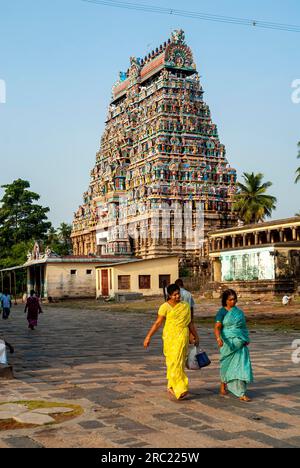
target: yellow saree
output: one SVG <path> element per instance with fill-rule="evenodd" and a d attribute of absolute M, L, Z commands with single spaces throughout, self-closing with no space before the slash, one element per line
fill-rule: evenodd
<path fill-rule="evenodd" d="M 191 321 L 191 313 L 189 305 L 185 302 L 181 302 L 174 307 L 166 302 L 160 308 L 157 315 L 164 316 L 166 320 L 163 332 L 164 354 L 166 358 L 168 388 L 172 389 L 177 399 L 179 399 L 182 394 L 188 391 L 188 379 L 185 373 L 185 365 L 189 342 L 189 331 L 188 326 Z"/>

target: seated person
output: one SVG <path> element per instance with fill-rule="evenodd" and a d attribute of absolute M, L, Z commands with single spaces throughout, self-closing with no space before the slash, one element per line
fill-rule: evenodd
<path fill-rule="evenodd" d="M 287 294 L 285 295 L 284 296 L 282 300 L 282 304 L 285 306 L 290 305 L 292 298 L 293 297 L 289 296 Z"/>

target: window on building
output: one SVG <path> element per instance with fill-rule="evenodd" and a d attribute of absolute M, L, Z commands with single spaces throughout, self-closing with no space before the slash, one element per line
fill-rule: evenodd
<path fill-rule="evenodd" d="M 70 272 L 71 275 L 76 275 L 77 274 L 77 270 L 76 269 L 72 269 Z"/>
<path fill-rule="evenodd" d="M 86 272 L 87 275 L 91 275 L 92 274 L 92 270 L 91 269 L 87 269 Z"/>
<path fill-rule="evenodd" d="M 159 288 L 163 288 L 164 284 L 165 283 L 166 283 L 166 287 L 167 286 L 171 284 L 171 275 L 159 275 Z"/>
<path fill-rule="evenodd" d="M 118 289 L 121 290 L 129 290 L 130 288 L 130 275 L 118 275 Z"/>
<path fill-rule="evenodd" d="M 139 289 L 151 289 L 151 275 L 139 275 Z"/>

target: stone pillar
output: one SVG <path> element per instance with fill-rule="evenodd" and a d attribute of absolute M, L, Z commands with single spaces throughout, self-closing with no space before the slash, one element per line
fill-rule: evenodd
<path fill-rule="evenodd" d="M 28 297 L 30 294 L 30 290 L 34 288 L 33 287 L 31 280 L 31 276 L 30 271 L 31 273 L 31 268 L 29 267 L 27 267 L 27 293 Z M 3 290 L 3 276 L 2 278 L 2 292 Z"/>
<path fill-rule="evenodd" d="M 259 233 L 257 232 L 255 232 L 254 237 L 254 241 L 256 247 L 259 243 Z"/>
<path fill-rule="evenodd" d="M 279 232 L 280 242 L 283 242 L 284 237 L 284 233 L 283 229 L 280 229 Z"/>
<path fill-rule="evenodd" d="M 297 232 L 296 227 L 292 227 L 292 237 L 293 241 L 296 241 L 297 239 Z"/>
<path fill-rule="evenodd" d="M 287 240 L 287 234 L 285 230 L 283 232 L 283 241 L 286 242 Z"/>
<path fill-rule="evenodd" d="M 266 234 L 267 234 L 267 243 L 271 243 L 271 230 L 268 230 Z"/>
<path fill-rule="evenodd" d="M 48 282 L 47 275 L 48 277 L 47 272 L 48 268 L 47 270 L 47 264 L 45 264 L 44 271 L 44 298 L 48 298 Z"/>
<path fill-rule="evenodd" d="M 219 258 L 215 258 L 213 261 L 212 270 L 212 280 L 215 282 L 221 282 L 222 277 L 220 276 L 222 275 L 221 270 L 221 263 Z"/>
<path fill-rule="evenodd" d="M 246 234 L 244 234 L 242 235 L 243 239 L 243 247 L 246 247 Z"/>
<path fill-rule="evenodd" d="M 232 248 L 235 248 L 236 246 L 236 235 L 233 235 L 232 238 Z"/>

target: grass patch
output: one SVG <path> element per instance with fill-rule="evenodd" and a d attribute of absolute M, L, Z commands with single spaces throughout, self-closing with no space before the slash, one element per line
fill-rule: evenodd
<path fill-rule="evenodd" d="M 112 313 L 114 312 L 119 313 L 127 312 L 138 313 L 146 313 L 150 310 L 154 310 L 157 311 L 160 305 L 164 302 L 162 298 L 144 298 L 141 300 L 126 302 L 122 303 L 118 302 L 105 302 L 93 300 L 84 300 L 84 299 L 76 301 L 74 300 L 68 300 L 44 305 L 47 308 L 65 308 L 69 309 L 82 310 L 91 310 L 107 312 Z"/>
<path fill-rule="evenodd" d="M 67 403 L 48 402 L 35 400 L 19 400 L 21 401 L 5 402 L 1 402 L 0 406 L 6 404 L 21 404 L 27 406 L 28 409 L 32 411 L 38 409 L 44 408 L 63 407 L 70 408 L 71 411 L 64 413 L 54 413 L 50 415 L 55 421 L 48 423 L 44 425 L 47 426 L 59 423 L 65 422 L 76 417 L 80 416 L 84 411 L 81 406 Z M 0 431 L 9 430 L 29 428 L 41 427 L 43 426 L 31 424 L 26 424 L 20 423 L 12 419 L 0 421 Z"/>

